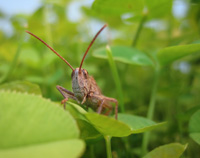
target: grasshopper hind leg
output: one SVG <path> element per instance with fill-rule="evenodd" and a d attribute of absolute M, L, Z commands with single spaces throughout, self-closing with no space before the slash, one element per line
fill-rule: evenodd
<path fill-rule="evenodd" d="M 103 96 L 99 95 L 94 95 L 92 96 L 100 100 L 100 104 L 97 109 L 97 113 L 101 114 L 99 113 L 101 113 L 103 109 L 107 109 L 108 107 L 108 111 L 104 114 L 106 115 L 109 115 L 112 109 L 112 106 L 108 103 L 115 103 L 115 118 L 117 121 L 118 113 L 118 101 L 116 99 Z"/>

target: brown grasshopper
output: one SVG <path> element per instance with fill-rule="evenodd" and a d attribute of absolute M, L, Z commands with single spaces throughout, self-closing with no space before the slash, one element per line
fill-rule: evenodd
<path fill-rule="evenodd" d="M 116 99 L 107 97 L 103 95 L 102 94 L 100 89 L 97 84 L 95 80 L 92 76 L 89 76 L 88 72 L 84 69 L 81 68 L 84 60 L 90 48 L 97 37 L 101 32 L 107 25 L 105 24 L 97 33 L 91 42 L 86 51 L 82 59 L 81 63 L 79 67 L 75 69 L 71 66 L 67 60 L 66 60 L 61 56 L 52 48 L 46 43 L 41 39 L 32 33 L 28 31 L 25 31 L 28 33 L 38 39 L 50 49 L 66 63 L 72 70 L 71 79 L 72 77 L 72 85 L 73 93 L 62 87 L 58 85 L 56 87 L 63 96 L 66 99 L 64 99 L 60 102 L 63 104 L 65 109 L 65 105 L 69 98 L 75 100 L 79 103 L 84 104 L 88 107 L 90 107 L 98 113 L 100 114 L 103 111 L 108 111 L 104 115 L 109 115 L 112 110 L 111 102 L 115 103 L 115 119 L 117 119 L 118 109 L 118 102 Z"/>

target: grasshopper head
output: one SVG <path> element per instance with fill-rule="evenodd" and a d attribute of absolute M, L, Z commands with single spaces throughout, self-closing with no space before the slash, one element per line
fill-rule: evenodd
<path fill-rule="evenodd" d="M 74 69 L 69 63 L 66 59 L 65 59 L 51 47 L 45 42 L 41 39 L 32 33 L 28 31 L 25 31 L 28 33 L 33 36 L 39 40 L 55 53 L 58 56 L 72 69 L 72 75 L 71 73 L 72 81 L 72 87 L 74 94 L 79 100 L 80 101 L 89 93 L 90 89 L 90 82 L 88 72 L 84 69 L 82 69 L 82 66 L 85 58 L 90 48 L 94 42 L 97 37 L 101 32 L 107 25 L 106 23 L 97 33 L 93 39 L 85 52 L 81 62 L 79 68 Z"/>
<path fill-rule="evenodd" d="M 83 98 L 87 93 L 88 93 L 90 89 L 90 85 L 88 72 L 84 69 L 81 69 L 81 72 L 79 68 L 77 68 L 72 72 L 71 76 L 72 80 L 72 88 L 75 95 L 81 102 Z"/>

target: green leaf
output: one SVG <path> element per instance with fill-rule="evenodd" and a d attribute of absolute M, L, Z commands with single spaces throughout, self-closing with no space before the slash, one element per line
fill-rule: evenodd
<path fill-rule="evenodd" d="M 148 17 L 153 18 L 160 18 L 164 16 L 165 15 L 169 15 L 171 14 L 172 4 L 172 0 L 145 0 L 145 2 L 148 12 Z"/>
<path fill-rule="evenodd" d="M 134 0 L 134 4 L 132 0 L 126 0 L 120 1 L 122 0 L 95 0 L 92 6 L 92 10 L 93 9 L 98 12 L 102 14 L 116 15 L 120 15 L 124 13 L 141 13 L 144 7 L 144 2 L 140 0 Z"/>
<path fill-rule="evenodd" d="M 93 9 L 86 7 L 85 8 L 83 5 L 82 10 L 84 13 L 85 14 L 88 16 L 94 17 L 101 20 L 102 21 L 106 21 L 109 25 L 109 27 L 114 27 L 122 25 L 124 25 L 124 22 L 123 24 L 122 19 L 120 15 L 118 16 L 114 15 L 110 15 L 109 13 L 109 17 L 107 14 L 99 14 L 99 12 L 94 9 Z"/>
<path fill-rule="evenodd" d="M 12 157 L 19 158 L 48 158 L 53 158 L 57 157 L 62 158 L 75 158 L 80 157 L 84 150 L 84 142 L 78 139 L 71 139 L 73 140 L 58 141 L 51 143 L 46 143 L 35 145 L 28 146 L 16 148 L 13 149 L 13 148 L 5 150 L 0 150 L 0 157 L 5 158 L 14 158 Z"/>
<path fill-rule="evenodd" d="M 87 121 L 81 119 L 77 119 L 77 121 L 79 128 L 81 131 L 81 135 L 80 137 L 85 140 L 92 140 L 102 137 L 102 135 L 93 127 L 95 126 L 93 126 Z"/>
<path fill-rule="evenodd" d="M 153 63 L 151 59 L 144 53 L 134 48 L 126 46 L 111 46 L 112 55 L 114 59 L 114 60 L 129 64 L 133 64 L 146 66 L 153 65 Z M 97 49 L 93 52 L 93 56 L 100 58 L 106 59 L 108 58 L 106 52 L 106 48 L 104 47 Z"/>
<path fill-rule="evenodd" d="M 148 119 L 142 117 L 126 114 L 118 114 L 118 119 L 123 122 L 127 124 L 131 129 L 132 133 L 140 133 L 148 131 L 161 126 L 161 125 L 165 124 L 165 122 L 163 123 L 156 123 Z"/>
<path fill-rule="evenodd" d="M 44 0 L 45 3 L 55 4 L 53 5 L 57 4 L 56 5 L 64 6 L 70 1 L 68 0 Z"/>
<path fill-rule="evenodd" d="M 72 139 L 77 139 L 79 136 L 79 131 L 76 122 L 67 111 L 65 111 L 58 105 L 54 103 L 49 100 L 45 99 L 40 96 L 38 96 L 31 94 L 27 94 L 16 92 L 10 92 L 0 91 L 0 125 L 0 133 L 0 148 L 3 149 L 25 146 L 50 142 Z"/>
<path fill-rule="evenodd" d="M 116 120 L 113 118 L 95 113 L 88 113 L 85 115 L 87 118 L 101 134 L 105 136 L 122 137 L 127 136 L 133 133 L 140 133 L 145 132 L 160 126 L 161 125 L 163 125 L 163 123 L 156 124 L 156 123 L 152 121 L 145 118 L 130 115 L 126 114 L 118 114 L 118 120 Z"/>
<path fill-rule="evenodd" d="M 107 135 L 115 137 L 122 137 L 127 136 L 131 134 L 131 130 L 129 126 L 125 124 L 124 123 L 107 116 L 102 115 L 95 113 L 88 113 L 85 115 L 92 125 L 101 133 L 106 136 Z"/>
<path fill-rule="evenodd" d="M 75 108 L 73 109 L 76 109 L 79 113 L 84 114 L 88 112 L 84 110 L 81 106 L 71 102 L 66 102 L 69 104 L 73 107 Z"/>
<path fill-rule="evenodd" d="M 26 92 L 32 94 L 41 95 L 41 91 L 39 86 L 36 84 L 30 83 L 32 82 L 24 81 L 13 81 L 13 82 L 2 84 L 4 85 L 0 85 L 0 90 L 7 90 L 19 92 Z"/>
<path fill-rule="evenodd" d="M 166 65 L 174 61 L 183 57 L 200 51 L 200 44 L 191 44 L 189 45 L 183 45 L 177 46 L 167 47 L 159 51 L 157 55 L 159 61 L 161 65 Z"/>
<path fill-rule="evenodd" d="M 183 145 L 178 143 L 172 143 L 170 144 L 164 145 L 157 148 L 150 152 L 145 156 L 142 158 L 179 158 L 187 147 L 187 145 Z"/>
<path fill-rule="evenodd" d="M 81 106 L 76 104 L 69 101 L 67 101 L 66 110 L 69 111 L 72 116 L 77 120 L 77 119 L 88 120 L 86 119 L 84 114 L 87 113 Z"/>
<path fill-rule="evenodd" d="M 200 128 L 199 124 L 200 120 L 200 110 L 199 110 L 193 114 L 189 122 L 189 127 L 190 137 L 196 142 L 200 145 Z"/>
<path fill-rule="evenodd" d="M 134 0 L 134 2 L 131 0 L 126 0 L 122 1 L 118 0 L 95 0 L 92 6 L 92 9 L 98 13 L 99 13 L 110 16 L 114 15 L 116 16 L 118 15 L 119 16 L 125 13 L 131 13 L 134 15 L 139 16 L 137 15 L 142 16 L 144 13 L 144 9 L 149 18 L 158 18 L 162 17 L 166 15 L 170 15 L 171 14 L 172 4 L 172 0 L 150 0 L 152 1 L 147 0 L 143 1 L 139 0 Z"/>

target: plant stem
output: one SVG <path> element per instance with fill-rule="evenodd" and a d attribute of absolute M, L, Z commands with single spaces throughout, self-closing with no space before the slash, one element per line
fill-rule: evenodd
<path fill-rule="evenodd" d="M 117 71 L 117 69 L 115 63 L 113 59 L 111 50 L 109 46 L 107 44 L 106 48 L 106 52 L 107 52 L 108 59 L 112 73 L 116 87 L 120 102 L 120 109 L 123 114 L 125 112 L 124 107 L 124 99 L 121 85 L 119 75 Z"/>
<path fill-rule="evenodd" d="M 136 46 L 137 42 L 139 38 L 139 36 L 143 27 L 144 23 L 145 22 L 147 17 L 146 14 L 143 14 L 143 16 L 140 22 L 135 35 L 133 41 L 132 46 Z"/>
<path fill-rule="evenodd" d="M 112 158 L 111 144 L 111 136 L 104 136 L 106 144 L 106 146 L 107 158 Z"/>
<path fill-rule="evenodd" d="M 151 96 L 149 104 L 149 106 L 147 114 L 147 118 L 151 120 L 153 119 L 154 112 L 155 108 L 156 95 L 158 82 L 159 78 L 159 69 L 157 68 L 155 68 L 154 78 L 153 85 L 152 89 Z M 144 133 L 142 144 L 142 155 L 146 154 L 147 152 L 147 148 L 149 140 L 150 132 L 145 132 L 147 133 Z"/>
<path fill-rule="evenodd" d="M 91 158 L 95 158 L 94 151 L 94 145 L 92 143 L 90 146 L 89 144 L 90 157 Z"/>

